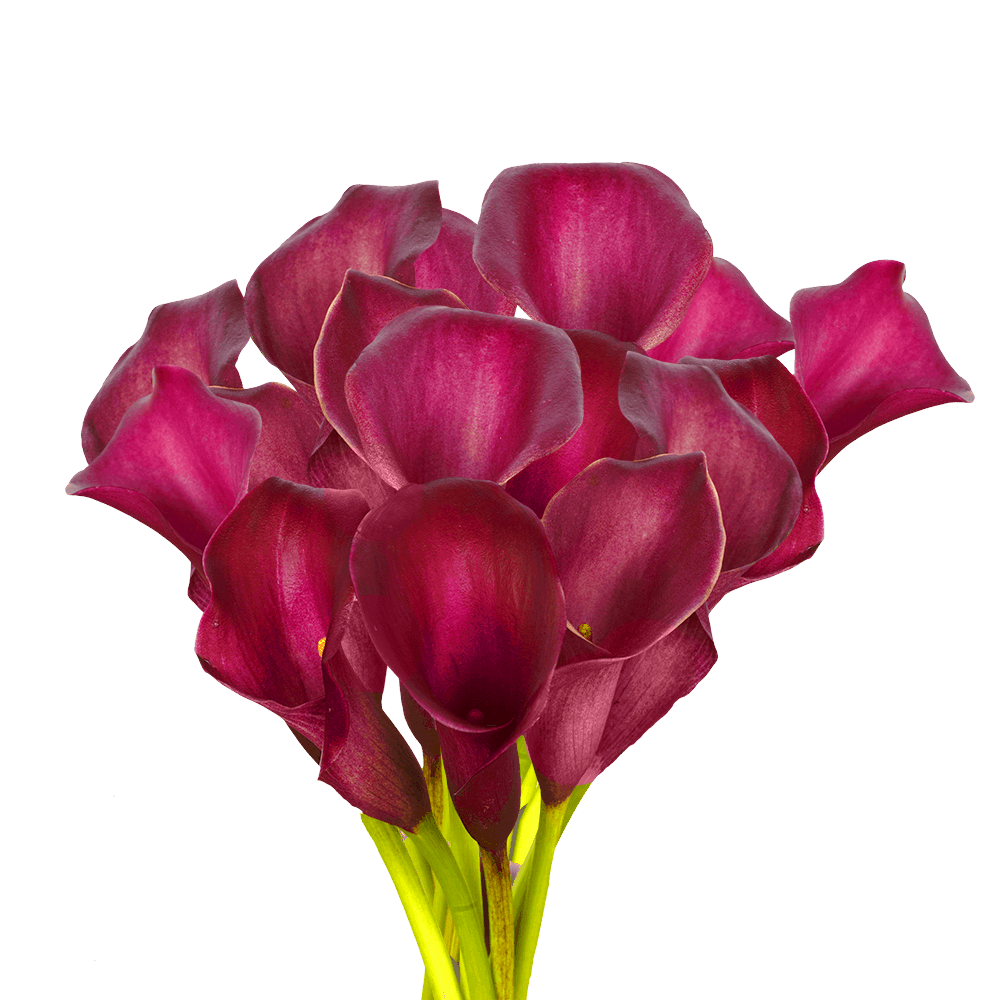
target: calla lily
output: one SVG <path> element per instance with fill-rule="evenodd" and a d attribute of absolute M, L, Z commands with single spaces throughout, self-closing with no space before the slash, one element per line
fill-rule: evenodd
<path fill-rule="evenodd" d="M 506 169 L 491 184 L 483 203 L 473 251 L 474 260 L 487 280 L 533 318 L 566 329 L 593 329 L 649 349 L 667 338 L 681 321 L 688 304 L 712 264 L 712 243 L 700 220 L 674 182 L 655 169 L 637 163 L 616 164 L 536 164 Z"/>
<path fill-rule="evenodd" d="M 435 719 L 454 803 L 469 833 L 488 851 L 500 848 L 513 826 L 518 810 L 519 776 L 515 742 L 540 713 L 565 628 L 565 602 L 542 522 L 493 483 L 456 479 L 404 487 L 360 523 L 351 554 L 351 576 L 373 644 L 419 705 Z"/>
<path fill-rule="evenodd" d="M 551 498 L 589 464 L 601 458 L 634 459 L 638 437 L 636 430 L 621 412 L 618 401 L 618 388 L 627 353 L 643 351 L 637 346 L 592 331 L 569 331 L 568 335 L 577 351 L 580 366 L 583 397 L 583 416 L 581 426 L 561 448 L 534 461 L 509 481 L 507 486 L 509 493 L 542 516 Z"/>
<path fill-rule="evenodd" d="M 415 286 L 421 289 L 446 289 L 454 293 L 467 308 L 478 311 L 513 316 L 517 305 L 491 286 L 483 277 L 474 263 L 472 256 L 476 225 L 462 214 L 442 208 L 440 233 L 436 242 L 415 260 Z"/>
<path fill-rule="evenodd" d="M 314 382 L 312 356 L 325 316 L 349 268 L 391 277 L 412 285 L 415 277 L 414 260 L 437 240 L 441 224 L 441 207 L 435 181 L 402 187 L 352 186 L 331 211 L 302 226 L 258 267 L 247 284 L 245 311 L 254 341 L 267 359 L 292 379 L 308 387 Z"/>
<path fill-rule="evenodd" d="M 544 802 L 554 805 L 566 800 L 576 786 L 590 784 L 626 750 L 667 713 L 677 700 L 691 692 L 715 663 L 718 655 L 711 637 L 707 612 L 693 614 L 643 652 L 627 658 L 586 660 L 559 666 L 555 671 L 544 713 L 527 735 L 527 742 L 538 777 Z"/>
<path fill-rule="evenodd" d="M 360 438 L 360 453 L 384 481 L 395 487 L 453 476 L 505 482 L 531 462 L 557 449 L 575 433 L 584 415 L 577 350 L 563 331 L 536 322 L 444 307 L 409 310 L 390 322 L 360 355 L 346 376 L 344 392 Z"/>
<path fill-rule="evenodd" d="M 200 296 L 158 306 L 151 312 L 140 340 L 123 354 L 110 373 L 88 409 L 82 431 L 83 448 L 87 462 L 92 462 L 108 443 L 126 412 L 135 402 L 150 393 L 153 368 L 165 365 L 182 367 L 194 373 L 206 384 L 238 388 L 242 385 L 234 364 L 251 335 L 244 317 L 243 298 L 235 281 L 230 281 Z"/>
<path fill-rule="evenodd" d="M 162 366 L 154 369 L 152 393 L 134 403 L 123 417 L 110 441 L 97 457 L 71 480 L 66 492 L 95 498 L 144 522 L 179 548 L 198 568 L 207 541 L 247 490 L 252 459 L 261 431 L 261 418 L 256 408 L 216 396 L 195 373 L 179 367 Z"/>
<path fill-rule="evenodd" d="M 827 462 L 848 444 L 883 423 L 930 406 L 951 401 L 973 401 L 970 385 L 948 364 L 935 341 L 927 316 L 914 298 L 901 290 L 905 277 L 905 265 L 895 261 L 875 261 L 861 267 L 839 285 L 801 289 L 792 299 L 791 318 L 796 344 L 795 373 L 822 418 L 831 442 Z"/>
<path fill-rule="evenodd" d="M 778 547 L 749 566 L 723 573 L 708 603 L 713 607 L 724 594 L 737 587 L 784 571 L 812 556 L 823 539 L 823 515 L 815 484 L 816 477 L 825 460 L 828 448 L 826 433 L 819 415 L 795 378 L 781 363 L 772 357 L 755 357 L 749 359 L 726 361 L 685 358 L 682 363 L 702 366 L 714 372 L 729 396 L 753 414 L 764 426 L 794 463 L 802 485 L 802 504 L 794 525 Z"/>
<path fill-rule="evenodd" d="M 703 451 L 707 457 L 708 471 L 718 492 L 726 536 L 725 571 L 749 566 L 775 549 L 789 532 L 801 509 L 802 485 L 794 463 L 757 418 L 729 397 L 715 373 L 701 365 L 672 365 L 631 352 L 626 358 L 619 388 L 620 408 L 639 433 L 637 457 Z"/>
<path fill-rule="evenodd" d="M 707 473 L 704 453 L 660 456 L 636 463 L 605 459 L 592 464 L 552 498 L 543 520 L 566 596 L 567 613 L 580 635 L 564 644 L 546 708 L 528 737 L 528 746 L 547 801 L 562 801 L 593 769 L 601 743 L 630 745 L 636 711 L 620 709 L 613 719 L 611 713 L 624 669 L 628 678 L 642 652 L 662 646 L 655 663 L 670 661 L 671 651 L 685 646 L 666 639 L 704 603 L 717 579 L 722 562 L 725 539 L 718 497 Z M 703 674 L 680 669 L 681 653 L 676 653 L 677 666 L 667 674 L 690 680 L 689 690 Z M 654 683 L 649 689 L 657 707 L 664 699 L 651 693 L 660 690 Z"/>
<path fill-rule="evenodd" d="M 690 302 L 682 320 L 668 338 L 648 351 L 651 356 L 661 361 L 676 362 L 686 356 L 727 360 L 735 358 L 780 355 L 794 347 L 790 323 L 763 302 L 740 270 L 726 260 L 716 257 Z"/>
<path fill-rule="evenodd" d="M 328 310 L 314 353 L 316 391 L 319 396 L 324 415 L 332 428 L 355 449 L 360 450 L 358 431 L 345 394 L 345 377 L 360 355 L 391 320 L 416 308 L 430 306 L 464 307 L 460 299 L 445 289 L 426 290 L 414 288 L 388 278 L 368 275 L 352 269 L 347 271 L 341 288 Z"/>
<path fill-rule="evenodd" d="M 385 668 L 375 654 L 354 606 L 348 559 L 355 530 L 369 510 L 362 496 L 354 491 L 319 490 L 272 477 L 246 496 L 217 530 L 205 551 L 204 562 L 213 595 L 199 626 L 196 651 L 206 671 L 238 693 L 270 709 L 312 743 L 323 748 L 320 777 L 367 814 L 413 830 L 430 808 L 419 767 L 405 742 L 380 707 Z"/>

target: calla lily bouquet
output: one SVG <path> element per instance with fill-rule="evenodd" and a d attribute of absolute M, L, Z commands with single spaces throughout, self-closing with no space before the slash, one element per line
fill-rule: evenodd
<path fill-rule="evenodd" d="M 846 445 L 882 423 L 941 402 L 973 399 L 968 384 L 946 363 L 919 303 L 902 291 L 904 265 L 890 260 L 865 264 L 839 284 L 803 289 L 792 298 L 790 323 L 764 304 L 736 266 L 713 255 L 712 241 L 678 186 L 653 168 L 634 164 L 532 165 L 502 171 L 487 191 L 478 224 L 441 207 L 436 184 L 351 187 L 332 210 L 298 229 L 255 270 L 242 296 L 236 281 L 153 310 L 143 335 L 117 362 L 85 415 L 82 443 L 88 464 L 67 489 L 123 510 L 161 534 L 191 561 L 189 596 L 203 611 L 195 649 L 206 672 L 281 717 L 318 765 L 320 777 L 358 810 L 396 886 L 426 966 L 423 996 L 449 1000 L 525 1000 L 556 845 L 589 785 L 699 682 L 717 660 L 709 617 L 724 595 L 809 559 L 824 537 L 816 474 Z M 243 389 L 235 362 L 250 337 L 288 381 Z M 406 722 L 423 751 L 421 762 L 381 707 L 387 668 L 398 678 Z M 794 349 L 794 374 L 777 357 Z"/>

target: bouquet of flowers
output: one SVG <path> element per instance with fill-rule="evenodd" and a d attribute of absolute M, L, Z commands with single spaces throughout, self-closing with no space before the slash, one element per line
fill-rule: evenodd
<path fill-rule="evenodd" d="M 351 187 L 331 211 L 305 224 L 258 266 L 242 295 L 236 282 L 153 310 L 143 335 L 117 362 L 84 417 L 86 465 L 67 489 L 114 506 L 158 531 L 191 561 L 189 596 L 203 612 L 195 651 L 208 674 L 281 717 L 319 767 L 319 777 L 358 809 L 397 889 L 425 964 L 424 996 L 448 1000 L 525 1000 L 556 846 L 587 787 L 704 677 L 717 659 L 709 618 L 724 595 L 809 559 L 824 537 L 816 475 L 844 446 L 890 419 L 973 394 L 940 353 L 920 304 L 903 291 L 904 267 L 895 261 L 868 262 L 840 283 L 796 292 L 788 322 L 761 301 L 737 266 L 713 255 L 712 241 L 678 186 L 655 169 L 635 164 L 536 164 L 503 170 L 487 191 L 478 224 L 441 206 L 436 183 Z M 235 363 L 250 338 L 287 380 L 244 389 Z M 422 752 L 421 762 L 381 707 L 387 666 L 399 680 L 405 719 Z M 794 373 L 777 358 L 794 348 Z"/>

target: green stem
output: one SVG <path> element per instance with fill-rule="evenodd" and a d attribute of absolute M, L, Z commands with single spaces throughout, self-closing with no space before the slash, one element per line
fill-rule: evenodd
<path fill-rule="evenodd" d="M 517 823 L 517 831 L 511 856 L 511 860 L 519 865 L 524 863 L 535 837 L 539 818 L 541 802 L 540 788 L 537 784 L 523 809 Z"/>
<path fill-rule="evenodd" d="M 461 951 L 468 974 L 469 994 L 477 1000 L 497 1000 L 485 946 L 483 922 L 468 883 L 432 816 L 428 815 L 419 825 L 414 836 L 415 842 L 424 854 L 443 891 L 459 938 Z M 474 891 L 479 894 L 478 882 Z"/>
<path fill-rule="evenodd" d="M 490 956 L 498 1000 L 514 1000 L 514 936 L 510 866 L 506 846 L 502 845 L 497 852 L 482 850 L 481 854 L 488 906 L 490 934 Z"/>
<path fill-rule="evenodd" d="M 535 831 L 537 827 L 537 815 L 532 830 L 532 839 L 529 846 L 523 845 L 525 853 L 522 855 L 520 848 L 515 844 L 515 856 L 512 860 L 519 862 L 521 866 L 513 885 L 513 909 L 516 936 L 520 934 L 520 923 L 527 887 L 531 881 L 534 840 Z M 563 817 L 559 834 L 559 840 L 565 831 L 570 819 L 590 785 L 582 785 L 576 787 L 568 799 L 566 811 Z M 540 805 L 540 799 L 533 804 Z M 523 814 L 520 822 L 524 820 Z"/>
<path fill-rule="evenodd" d="M 378 850 L 396 888 L 416 940 L 435 994 L 438 1000 L 462 1000 L 451 960 L 425 894 L 402 841 L 399 831 L 393 826 L 362 814 L 361 819 Z"/>
<path fill-rule="evenodd" d="M 433 877 L 429 866 L 423 856 L 417 848 L 412 837 L 403 834 L 403 843 L 410 860 L 418 877 L 424 893 L 428 900 L 433 901 L 434 893 Z"/>
<path fill-rule="evenodd" d="M 526 1000 L 534 955 L 537 945 L 555 848 L 560 834 L 568 799 L 555 805 L 545 804 L 540 814 L 539 827 L 534 846 L 519 926 L 516 954 L 514 992 L 514 1000 Z"/>

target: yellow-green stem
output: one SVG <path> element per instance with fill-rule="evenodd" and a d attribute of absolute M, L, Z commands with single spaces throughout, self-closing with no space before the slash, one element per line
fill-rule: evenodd
<path fill-rule="evenodd" d="M 544 804 L 540 815 L 539 826 L 532 853 L 531 864 L 519 923 L 515 967 L 514 1000 L 526 1000 L 531 971 L 541 925 L 555 848 L 561 831 L 563 818 L 567 808 L 567 800 L 555 805 Z"/>
<path fill-rule="evenodd" d="M 481 855 L 488 905 L 490 936 L 490 957 L 498 1000 L 514 1000 L 514 936 L 510 864 L 505 845 L 496 851 L 481 850 Z"/>

